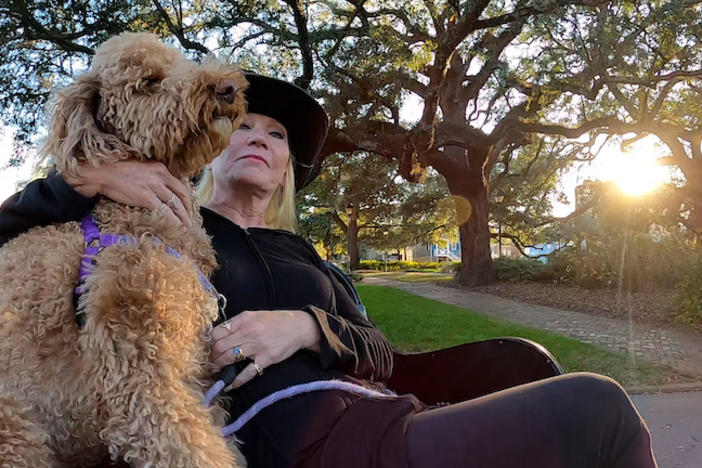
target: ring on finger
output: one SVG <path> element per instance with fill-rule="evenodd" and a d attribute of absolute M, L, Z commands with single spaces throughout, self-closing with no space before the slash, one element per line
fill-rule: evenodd
<path fill-rule="evenodd" d="M 226 321 L 221 324 L 223 328 L 224 328 L 229 331 L 231 331 L 231 321 Z"/>
<path fill-rule="evenodd" d="M 176 200 L 177 202 L 176 196 L 172 194 L 170 198 L 166 203 L 167 206 L 171 208 L 175 208 Z"/>
<path fill-rule="evenodd" d="M 239 346 L 235 346 L 232 350 L 232 352 L 234 355 L 234 362 L 238 362 L 246 358 L 242 350 Z"/>
<path fill-rule="evenodd" d="M 254 361 L 253 360 L 252 364 L 255 369 L 258 376 L 261 376 L 263 373 L 263 368 Z"/>
<path fill-rule="evenodd" d="M 160 215 L 162 216 L 165 215 L 166 211 L 168 210 L 168 206 L 164 203 L 162 201 L 158 207 L 157 206 L 156 212 Z"/>

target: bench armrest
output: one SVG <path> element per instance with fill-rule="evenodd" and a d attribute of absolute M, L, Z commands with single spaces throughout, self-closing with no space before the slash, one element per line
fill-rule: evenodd
<path fill-rule="evenodd" d="M 412 354 L 395 352 L 393 373 L 388 383 L 388 387 L 399 394 L 412 393 L 426 404 L 447 403 L 455 403 L 522 384 L 562 374 L 563 370 L 554 357 L 542 346 L 530 340 L 508 337 L 470 343 L 435 351 Z"/>

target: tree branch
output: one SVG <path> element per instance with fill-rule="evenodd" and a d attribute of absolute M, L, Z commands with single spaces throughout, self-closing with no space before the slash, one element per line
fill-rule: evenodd
<path fill-rule="evenodd" d="M 191 50 L 196 50 L 204 54 L 210 54 L 211 51 L 201 44 L 191 40 L 186 37 L 181 24 L 177 25 L 173 23 L 168 12 L 161 4 L 158 0 L 152 0 L 153 3 L 160 15 L 165 21 L 169 29 L 179 41 L 184 48 Z"/>
<path fill-rule="evenodd" d="M 616 84 L 608 84 L 608 88 L 612 93 L 620 104 L 624 107 L 632 119 L 637 119 L 641 117 L 639 110 L 633 104 L 619 89 Z"/>
<path fill-rule="evenodd" d="M 78 52 L 90 55 L 94 55 L 94 49 L 78 44 L 67 38 L 65 34 L 55 29 L 48 29 L 36 20 L 32 14 L 28 9 L 26 2 L 19 0 L 13 0 L 11 10 L 20 15 L 22 21 L 25 26 L 25 35 L 28 40 L 32 40 L 41 39 L 46 40 L 56 45 L 65 51 Z M 71 36 L 75 38 L 81 37 L 85 34 L 81 34 Z"/>
<path fill-rule="evenodd" d="M 345 235 L 348 235 L 348 227 L 347 225 L 342 218 L 341 218 L 336 210 L 332 210 L 328 213 L 332 220 L 334 220 Z"/>
<path fill-rule="evenodd" d="M 609 192 L 602 193 L 599 193 L 586 203 L 583 204 L 567 216 L 563 217 L 548 217 L 538 220 L 533 219 L 525 214 L 517 213 L 514 214 L 515 218 L 520 222 L 522 222 L 527 225 L 534 228 L 542 227 L 555 222 L 565 222 L 570 221 L 584 214 L 597 205 L 603 198 L 607 196 Z"/>
<path fill-rule="evenodd" d="M 538 249 L 538 247 L 533 245 L 526 245 L 520 240 L 518 236 L 512 234 L 501 232 L 503 233 L 491 233 L 491 238 L 505 238 L 510 239 L 517 250 L 525 257 L 532 259 L 537 259 L 550 256 L 561 250 L 567 246 L 567 244 L 562 245 L 553 251 L 548 253 L 536 255 L 535 256 L 527 254 L 524 249 L 527 248 L 533 248 Z"/>
<path fill-rule="evenodd" d="M 292 10 L 297 30 L 298 44 L 302 58 L 303 74 L 295 79 L 295 83 L 303 89 L 308 89 L 312 80 L 314 75 L 313 58 L 306 16 L 302 9 L 303 7 L 301 0 L 284 0 Z"/>

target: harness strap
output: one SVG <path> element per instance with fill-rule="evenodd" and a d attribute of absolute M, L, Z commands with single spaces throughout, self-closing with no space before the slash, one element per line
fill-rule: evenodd
<path fill-rule="evenodd" d="M 85 250 L 80 262 L 78 284 L 74 290 L 74 299 L 75 317 L 79 328 L 83 328 L 85 321 L 85 311 L 80 297 L 86 292 L 85 281 L 94 269 L 97 256 L 104 248 L 114 245 L 137 246 L 137 239 L 127 235 L 101 234 L 91 213 L 81 220 L 81 225 L 86 245 Z M 226 298 L 220 294 L 203 273 L 198 268 L 197 271 L 199 280 L 206 292 L 217 299 L 219 310 L 223 314 L 226 304 Z M 181 254 L 170 246 L 164 245 L 164 251 L 178 259 L 182 258 Z M 162 246 L 163 242 L 156 236 L 152 237 L 154 243 Z"/>

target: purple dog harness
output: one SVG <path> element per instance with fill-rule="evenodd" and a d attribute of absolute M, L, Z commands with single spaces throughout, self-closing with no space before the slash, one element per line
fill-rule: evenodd
<path fill-rule="evenodd" d="M 222 434 L 226 437 L 235 433 L 263 409 L 277 402 L 302 394 L 316 391 L 333 390 L 338 390 L 373 398 L 392 398 L 394 393 L 384 393 L 349 382 L 337 380 L 320 380 L 292 386 L 275 392 L 259 400 L 233 422 L 222 429 Z M 80 298 L 86 291 L 85 281 L 94 269 L 97 256 L 104 248 L 114 245 L 132 246 L 137 244 L 137 239 L 127 235 L 101 234 L 99 229 L 92 216 L 88 215 L 81 221 L 86 247 L 80 262 L 78 284 L 74 291 L 75 318 L 79 327 L 83 328 L 86 319 Z M 210 407 L 213 399 L 228 385 L 233 381 L 236 374 L 230 373 L 225 379 L 219 378 L 205 394 L 205 406 Z M 223 314 L 227 299 L 219 293 L 203 273 L 198 269 L 199 280 L 207 292 L 216 298 L 218 302 L 220 313 Z M 180 252 L 164 244 L 165 252 L 179 259 L 181 258 Z M 154 243 L 163 244 L 157 237 L 153 237 Z"/>
<path fill-rule="evenodd" d="M 129 235 L 102 234 L 91 214 L 81 220 L 81 225 L 86 245 L 85 250 L 80 263 L 78 281 L 78 285 L 74 290 L 75 319 L 80 328 L 84 326 L 86 318 L 84 309 L 80 298 L 86 291 L 85 281 L 94 269 L 97 256 L 104 248 L 115 245 L 133 246 L 137 244 L 137 240 Z M 227 299 L 219 293 L 203 273 L 198 269 L 198 277 L 206 292 L 216 298 L 218 302 L 220 313 L 223 314 Z M 180 253 L 171 247 L 164 245 L 165 252 L 179 259 L 181 258 Z M 164 244 L 157 237 L 152 237 L 155 244 Z"/>

